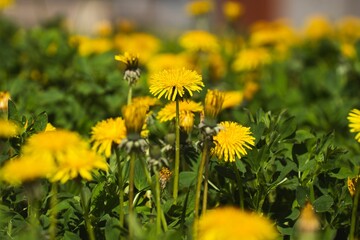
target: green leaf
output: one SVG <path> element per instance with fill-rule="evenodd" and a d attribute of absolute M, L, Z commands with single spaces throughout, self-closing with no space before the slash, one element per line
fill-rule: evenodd
<path fill-rule="evenodd" d="M 21 122 L 21 119 L 16 107 L 13 101 L 9 100 L 8 101 L 8 118 L 9 120 L 13 120 L 19 122 Z"/>
<path fill-rule="evenodd" d="M 304 206 L 305 204 L 308 200 L 308 192 L 307 188 L 306 188 L 302 186 L 298 186 L 296 190 L 296 199 L 300 206 Z"/>
<path fill-rule="evenodd" d="M 303 142 L 308 139 L 312 138 L 316 137 L 315 136 L 306 130 L 300 130 L 296 131 L 296 137 L 295 135 L 296 140 L 300 143 Z"/>
<path fill-rule="evenodd" d="M 313 204 L 314 208 L 315 208 L 316 212 L 325 212 L 329 210 L 334 203 L 334 199 L 329 195 L 323 195 L 315 200 Z"/>
<path fill-rule="evenodd" d="M 184 172 L 180 172 L 179 177 L 179 189 L 188 188 L 195 184 L 195 182 L 197 177 L 197 173 L 188 171 L 182 171 Z"/>
<path fill-rule="evenodd" d="M 79 235 L 69 231 L 65 231 L 65 233 L 62 239 L 63 240 L 81 240 L 80 236 Z"/>
<path fill-rule="evenodd" d="M 105 238 L 106 240 L 119 239 L 120 233 L 121 233 L 119 220 L 115 218 L 111 218 L 106 221 L 105 230 Z"/>
<path fill-rule="evenodd" d="M 141 159 L 137 159 L 137 161 L 135 161 L 134 178 L 134 183 L 135 187 L 139 190 L 142 190 L 148 187 L 148 185 L 145 173 L 144 174 L 144 169 L 141 162 L 139 162 L 143 160 Z"/>
<path fill-rule="evenodd" d="M 297 125 L 296 119 L 295 117 L 291 117 L 287 119 L 280 125 L 279 131 L 281 135 L 281 139 L 285 139 L 290 136 L 296 131 Z"/>
<path fill-rule="evenodd" d="M 36 132 L 40 132 L 44 130 L 45 130 L 46 126 L 48 122 L 48 117 L 46 112 L 44 112 L 40 113 L 37 117 L 36 115 L 35 121 L 33 127 L 35 131 Z"/>

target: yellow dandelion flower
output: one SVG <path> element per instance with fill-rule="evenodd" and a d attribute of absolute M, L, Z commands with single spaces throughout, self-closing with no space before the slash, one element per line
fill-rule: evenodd
<path fill-rule="evenodd" d="M 278 238 L 278 234 L 274 225 L 269 219 L 255 213 L 245 211 L 232 207 L 223 207 L 207 211 L 199 220 L 198 225 L 198 240 L 213 240 L 217 239 L 236 240 L 241 240 L 245 239 L 250 240 L 274 240 Z"/>
<path fill-rule="evenodd" d="M 212 53 L 214 54 L 210 54 L 208 59 L 209 63 L 209 78 L 216 81 L 221 79 L 225 75 L 226 71 L 226 64 L 223 57 L 218 53 Z"/>
<path fill-rule="evenodd" d="M 76 35 L 71 37 L 69 41 L 71 45 L 77 47 L 78 51 L 81 56 L 88 56 L 94 54 L 100 54 L 108 51 L 112 49 L 113 47 L 113 43 L 109 40 L 110 39 L 98 37 L 100 38 L 91 38 L 86 36 Z"/>
<path fill-rule="evenodd" d="M 132 99 L 132 103 L 137 105 L 140 106 L 144 106 L 148 108 L 149 108 L 158 104 L 159 104 L 159 100 L 156 98 L 149 96 L 138 96 L 140 97 L 135 97 Z"/>
<path fill-rule="evenodd" d="M 190 1 L 186 6 L 186 10 L 189 15 L 196 16 L 203 15 L 209 13 L 213 8 L 212 2 L 208 0 L 192 0 L 194 1 Z"/>
<path fill-rule="evenodd" d="M 349 124 L 350 132 L 354 132 L 357 133 L 355 137 L 355 138 L 359 143 L 360 141 L 360 110 L 356 109 L 352 109 L 349 114 L 347 118 L 349 122 Z"/>
<path fill-rule="evenodd" d="M 300 216 L 297 223 L 298 224 L 297 226 L 300 232 L 315 232 L 320 229 L 320 224 L 318 216 L 316 215 L 312 205 L 308 202 L 305 206 L 301 211 Z"/>
<path fill-rule="evenodd" d="M 50 131 L 38 133 L 31 136 L 23 147 L 22 152 L 23 156 L 30 157 L 42 162 L 51 161 L 57 166 L 56 174 L 50 178 L 50 180 L 64 183 L 70 179 L 80 176 L 87 180 L 91 180 L 91 172 L 97 168 L 107 170 L 107 164 L 105 160 L 91 151 L 87 142 L 81 139 L 81 138 L 77 133 L 64 130 L 58 130 L 54 131 Z"/>
<path fill-rule="evenodd" d="M 187 50 L 191 52 L 199 52 L 199 51 L 207 53 L 211 53 L 218 52 L 220 47 L 219 46 L 218 40 L 216 36 L 206 31 L 200 30 L 193 30 L 185 33 L 180 37 L 179 42 L 182 47 Z"/>
<path fill-rule="evenodd" d="M 239 91 L 225 91 L 224 94 L 225 94 L 224 99 L 224 101 L 222 105 L 222 109 L 231 108 L 240 105 L 242 102 L 244 97 L 243 96 L 243 92 Z"/>
<path fill-rule="evenodd" d="M 141 53 L 141 57 L 139 60 L 141 64 L 147 63 L 152 56 L 156 54 L 159 50 L 161 45 L 160 46 L 161 40 L 156 37 L 150 34 L 137 32 L 138 33 L 124 34 L 118 34 L 115 36 L 114 43 L 117 50 L 121 52 L 125 52 L 126 51 L 136 53 Z"/>
<path fill-rule="evenodd" d="M 354 197 L 357 183 L 358 179 L 358 177 L 354 177 L 356 178 L 348 178 L 347 183 L 348 189 L 351 196 Z"/>
<path fill-rule="evenodd" d="M 185 69 L 174 69 L 164 70 L 159 72 L 152 75 L 149 81 L 149 85 L 150 93 L 159 98 L 159 99 L 163 96 L 167 99 L 173 101 L 180 98 L 185 98 L 189 96 L 192 96 L 195 91 L 199 92 L 204 86 L 201 75 L 194 71 Z"/>
<path fill-rule="evenodd" d="M 120 117 L 114 118 L 110 118 L 99 122 L 92 128 L 90 141 L 93 142 L 93 149 L 100 153 L 104 153 L 107 158 L 111 156 L 111 149 L 113 144 L 120 144 L 121 140 L 123 140 L 126 136 L 126 129 L 124 120 Z"/>
<path fill-rule="evenodd" d="M 249 49 L 244 49 L 240 51 L 237 55 L 235 60 L 234 61 L 232 66 L 235 71 L 249 71 L 256 70 L 265 65 L 269 64 L 271 61 L 271 57 L 269 51 L 264 48 L 247 48 Z"/>
<path fill-rule="evenodd" d="M 115 56 L 115 60 L 122 62 L 125 64 L 127 69 L 136 69 L 138 68 L 139 58 L 139 54 L 135 54 L 127 52 L 126 52 L 122 55 L 117 55 Z"/>
<path fill-rule="evenodd" d="M 351 44 L 355 43 L 359 38 L 360 40 L 360 18 L 358 17 L 353 16 L 349 16 L 341 19 L 337 22 L 336 26 L 336 30 L 337 36 L 341 42 L 349 43 Z"/>
<path fill-rule="evenodd" d="M 243 14 L 244 10 L 244 9 L 243 5 L 239 2 L 233 1 L 226 1 L 223 5 L 222 11 L 227 20 L 232 21 L 236 19 Z"/>
<path fill-rule="evenodd" d="M 189 132 L 192 130 L 194 123 L 194 113 L 203 111 L 203 109 L 202 104 L 191 101 L 180 101 L 179 104 L 179 114 L 180 122 L 179 120 L 180 127 L 184 128 L 185 131 Z M 160 122 L 172 121 L 171 120 L 175 119 L 176 115 L 176 104 L 175 102 L 171 102 L 159 111 L 157 115 L 157 120 L 158 118 Z"/>
<path fill-rule="evenodd" d="M 13 137 L 19 134 L 20 132 L 20 127 L 14 122 L 9 120 L 1 119 L 0 120 L 0 139 L 1 137 L 8 138 Z"/>
<path fill-rule="evenodd" d="M 331 23 L 328 21 L 326 17 L 322 16 L 312 16 L 307 22 L 306 21 L 304 33 L 305 31 L 305 37 L 311 40 L 318 40 L 322 38 L 328 37 L 332 35 L 334 30 Z"/>
<path fill-rule="evenodd" d="M 10 98 L 10 93 L 6 91 L 2 91 L 4 92 L 0 92 L 0 111 L 7 111 L 8 109 L 8 102 Z"/>
<path fill-rule="evenodd" d="M 259 84 L 257 82 L 250 80 L 251 81 L 246 81 L 243 92 L 243 98 L 249 101 L 249 100 L 253 99 L 253 98 L 255 94 L 259 89 Z"/>
<path fill-rule="evenodd" d="M 29 156 L 22 156 L 17 158 L 11 159 L 5 163 L 3 167 L 0 170 L 0 179 L 7 182 L 12 185 L 19 185 L 25 182 L 32 181 L 37 179 L 46 178 L 50 177 L 56 170 L 56 166 L 53 160 L 45 159 L 40 159 Z"/>
<path fill-rule="evenodd" d="M 340 49 L 343 56 L 347 58 L 352 59 L 356 57 L 356 50 L 354 45 L 352 44 L 347 43 L 343 43 L 342 45 L 341 43 Z"/>
<path fill-rule="evenodd" d="M 147 115 L 149 107 L 143 105 L 139 105 L 135 103 L 132 103 L 132 104 L 124 106 L 122 110 L 123 117 L 125 121 L 125 124 L 128 136 L 133 133 L 138 135 L 142 132 L 143 126 L 146 122 Z"/>
<path fill-rule="evenodd" d="M 213 138 L 215 146 L 211 150 L 212 154 L 216 156 L 219 160 L 223 160 L 226 162 L 234 162 L 236 157 L 240 158 L 248 153 L 247 152 L 246 149 L 251 149 L 255 144 L 255 137 L 251 136 L 251 132 L 249 127 L 245 127 L 235 122 L 224 121 L 219 124 L 220 128 L 219 133 L 215 136 Z"/>
<path fill-rule="evenodd" d="M 147 68 L 149 72 L 149 74 L 152 74 L 166 69 L 181 68 L 191 69 L 192 65 L 189 60 L 188 57 L 183 54 L 162 53 L 164 54 L 158 54 L 152 57 L 147 64 Z"/>
<path fill-rule="evenodd" d="M 219 113 L 222 109 L 222 107 L 224 100 L 225 96 L 224 92 L 223 92 L 216 90 L 211 90 L 209 88 L 205 97 L 205 101 L 204 110 L 205 117 L 216 118 Z"/>
<path fill-rule="evenodd" d="M 56 172 L 52 178 L 52 181 L 59 181 L 63 183 L 67 182 L 68 180 L 80 177 L 86 180 L 91 180 L 92 178 L 91 172 L 95 169 L 101 169 L 106 171 L 109 168 L 105 160 L 94 152 L 87 148 L 82 147 L 71 151 L 66 152 L 68 153 L 62 155 L 58 155 L 56 160 L 58 164 Z"/>

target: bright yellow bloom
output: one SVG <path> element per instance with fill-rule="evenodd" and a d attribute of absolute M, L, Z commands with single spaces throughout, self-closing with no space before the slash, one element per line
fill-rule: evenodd
<path fill-rule="evenodd" d="M 136 97 L 132 98 L 132 103 L 137 105 L 139 106 L 143 106 L 149 108 L 158 104 L 159 104 L 159 100 L 156 98 L 149 96 L 138 96 L 140 97 Z"/>
<path fill-rule="evenodd" d="M 234 162 L 236 157 L 240 158 L 247 154 L 246 148 L 251 149 L 255 144 L 255 137 L 251 136 L 251 132 L 249 127 L 245 127 L 235 122 L 224 121 L 219 124 L 220 129 L 219 133 L 215 136 L 213 138 L 215 146 L 211 150 L 212 154 L 216 156 L 219 160 Z"/>
<path fill-rule="evenodd" d="M 23 156 L 8 160 L 0 170 L 0 179 L 5 181 L 12 185 L 19 185 L 25 182 L 32 181 L 38 179 L 44 178 L 48 178 L 52 176 L 56 170 L 56 166 L 54 162 L 50 159 L 40 159 L 29 156 Z"/>
<path fill-rule="evenodd" d="M 120 144 L 121 140 L 123 140 L 126 136 L 126 129 L 124 120 L 120 117 L 114 118 L 110 118 L 99 122 L 92 128 L 91 135 L 91 140 L 90 140 L 93 144 L 92 149 L 93 149 L 100 153 L 104 153 L 107 158 L 111 156 L 111 149 L 113 144 Z"/>
<path fill-rule="evenodd" d="M 358 177 L 354 177 L 356 178 L 348 178 L 347 183 L 348 189 L 351 196 L 354 197 L 357 183 L 358 179 Z"/>
<path fill-rule="evenodd" d="M 315 16 L 307 20 L 305 27 L 305 37 L 309 38 L 311 40 L 318 40 L 322 38 L 331 36 L 332 35 L 334 30 L 331 23 L 324 17 L 322 16 Z"/>
<path fill-rule="evenodd" d="M 8 102 L 10 98 L 10 93 L 6 91 L 2 92 L 0 92 L 0 111 L 7 111 L 8 109 Z"/>
<path fill-rule="evenodd" d="M 192 0 L 194 1 L 190 1 L 186 6 L 187 13 L 190 15 L 195 16 L 203 15 L 208 13 L 212 10 L 213 6 L 211 1 L 207 0 Z"/>
<path fill-rule="evenodd" d="M 201 104 L 189 100 L 187 101 L 180 101 L 179 104 L 179 114 L 180 122 L 179 120 L 180 127 L 184 128 L 186 132 L 190 132 L 192 130 L 194 123 L 194 113 L 203 111 L 203 108 Z M 158 112 L 157 119 L 159 119 L 161 123 L 162 122 L 170 121 L 176 118 L 176 104 L 175 102 L 171 102 L 168 104 Z"/>
<path fill-rule="evenodd" d="M 360 40 L 360 17 L 349 16 L 341 19 L 337 22 L 336 31 L 337 29 L 337 36 L 340 40 L 342 42 L 351 44 L 355 43 L 359 38 Z"/>
<path fill-rule="evenodd" d="M 58 130 L 54 131 L 48 131 L 32 135 L 22 149 L 22 156 L 37 159 L 38 163 L 52 161 L 56 166 L 56 174 L 50 178 L 50 180 L 64 183 L 70 179 L 80 176 L 85 179 L 90 180 L 91 178 L 91 171 L 98 169 L 107 170 L 108 166 L 105 160 L 90 149 L 88 143 L 82 139 L 77 133 L 64 130 Z"/>
<path fill-rule="evenodd" d="M 6 138 L 13 137 L 19 134 L 20 132 L 20 128 L 17 124 L 12 121 L 8 120 L 0 119 L 0 138 L 2 137 Z"/>
<path fill-rule="evenodd" d="M 223 106 L 222 104 L 222 109 L 224 109 L 234 107 L 239 105 L 242 103 L 244 96 L 243 98 L 243 93 L 240 91 L 225 91 L 224 94 L 225 94 L 224 99 Z"/>
<path fill-rule="evenodd" d="M 352 44 L 346 43 L 344 43 L 340 45 L 341 49 L 340 49 L 343 56 L 345 56 L 347 58 L 352 59 L 356 57 L 356 50 L 354 45 Z"/>
<path fill-rule="evenodd" d="M 139 54 L 135 54 L 127 52 L 126 52 L 122 55 L 117 55 L 115 56 L 115 60 L 122 62 L 126 64 L 126 68 L 129 69 L 136 69 L 138 68 L 139 58 Z"/>
<path fill-rule="evenodd" d="M 0 10 L 3 9 L 7 8 L 8 7 L 13 4 L 14 0 L 0 0 Z"/>
<path fill-rule="evenodd" d="M 253 99 L 253 97 L 255 94 L 259 89 L 259 84 L 257 82 L 250 80 L 248 81 L 246 81 L 243 92 L 243 95 L 244 99 L 249 101 L 249 100 Z"/>
<path fill-rule="evenodd" d="M 72 36 L 69 41 L 70 41 L 70 45 L 74 46 L 78 48 L 78 51 L 81 56 L 88 56 L 94 54 L 100 54 L 109 51 L 113 48 L 113 44 L 109 39 L 105 38 L 90 38 L 86 36 Z"/>
<path fill-rule="evenodd" d="M 180 98 L 185 98 L 193 95 L 194 90 L 195 91 L 199 92 L 204 86 L 201 75 L 194 71 L 185 69 L 170 69 L 161 71 L 152 75 L 149 82 L 150 93 L 159 98 L 159 99 L 163 96 L 167 99 L 173 101 Z"/>
<path fill-rule="evenodd" d="M 264 48 L 251 48 L 247 49 L 244 49 L 240 51 L 237 55 L 235 60 L 234 61 L 232 66 L 235 71 L 250 71 L 255 70 L 261 67 L 270 63 L 271 61 L 271 57 L 269 51 Z"/>
<path fill-rule="evenodd" d="M 230 21 L 232 21 L 236 19 L 243 14 L 244 10 L 244 9 L 243 5 L 239 2 L 233 1 L 229 0 L 231 1 L 226 1 L 223 5 L 223 6 L 222 10 L 225 17 Z"/>
<path fill-rule="evenodd" d="M 55 131 L 56 129 L 51 123 L 47 123 L 45 130 L 44 129 L 45 132 L 50 131 Z"/>
<path fill-rule="evenodd" d="M 205 97 L 205 101 L 204 110 L 205 117 L 216 118 L 219 113 L 222 109 L 223 101 L 224 103 L 225 96 L 224 92 L 223 92 L 216 90 L 211 90 L 209 88 Z"/>
<path fill-rule="evenodd" d="M 220 239 L 233 240 L 277 240 L 278 234 L 274 225 L 269 219 L 255 213 L 248 212 L 232 207 L 223 207 L 207 211 L 200 219 L 198 223 L 198 240 L 216 240 Z"/>
<path fill-rule="evenodd" d="M 123 119 L 124 117 L 127 134 L 128 136 L 133 133 L 137 134 L 140 134 L 143 128 L 143 126 L 146 122 L 147 115 L 149 107 L 147 106 L 141 105 L 134 103 L 133 103 L 129 105 L 125 105 L 122 109 Z"/>
<path fill-rule="evenodd" d="M 183 54 L 162 53 L 164 54 L 158 54 L 152 57 L 147 64 L 147 68 L 149 72 L 149 74 L 152 74 L 166 69 L 181 68 L 191 69 L 192 65 L 190 62 L 188 57 Z"/>
<path fill-rule="evenodd" d="M 347 118 L 349 122 L 349 124 L 350 132 L 354 132 L 357 133 L 355 137 L 355 138 L 359 143 L 360 141 L 360 110 L 356 109 L 352 109 L 349 114 Z"/>
<path fill-rule="evenodd" d="M 115 43 L 114 42 L 115 46 L 121 53 L 126 51 L 134 53 L 140 53 L 140 63 L 143 64 L 147 63 L 152 56 L 159 51 L 160 47 L 160 40 L 154 36 L 146 33 L 133 33 L 131 34 L 117 34 L 114 39 Z"/>
<path fill-rule="evenodd" d="M 219 46 L 218 40 L 216 36 L 206 31 L 200 30 L 193 30 L 185 33 L 181 36 L 179 42 L 182 47 L 187 50 L 191 52 L 197 52 L 199 51 L 207 53 L 211 53 L 218 52 L 220 47 Z"/>

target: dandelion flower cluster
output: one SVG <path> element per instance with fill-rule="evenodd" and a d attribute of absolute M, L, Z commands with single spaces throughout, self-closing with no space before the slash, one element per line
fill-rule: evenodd
<path fill-rule="evenodd" d="M 212 154 L 216 156 L 220 160 L 227 162 L 234 162 L 236 157 L 240 158 L 248 153 L 247 152 L 246 149 L 251 149 L 255 144 L 255 138 L 251 135 L 250 128 L 245 127 L 235 122 L 224 121 L 219 124 L 220 129 L 219 133 L 215 136 L 213 138 L 215 146 L 211 150 Z"/>
<path fill-rule="evenodd" d="M 256 70 L 261 67 L 270 63 L 271 59 L 270 53 L 265 48 L 259 47 L 255 47 L 257 48 L 250 48 L 241 50 L 237 55 L 232 66 L 235 71 L 249 71 Z"/>
<path fill-rule="evenodd" d="M 125 121 L 120 117 L 112 118 L 100 121 L 92 128 L 91 135 L 91 142 L 93 142 L 93 149 L 98 151 L 100 153 L 104 153 L 107 158 L 111 156 L 111 149 L 113 144 L 119 144 L 126 136 L 126 132 Z"/>
<path fill-rule="evenodd" d="M 349 114 L 347 118 L 349 122 L 349 124 L 350 132 L 354 132 L 357 133 L 355 137 L 355 138 L 359 143 L 360 141 L 360 110 L 356 109 L 352 109 Z"/>
<path fill-rule="evenodd" d="M 167 99 L 173 101 L 179 99 L 188 97 L 193 95 L 193 92 L 199 92 L 204 86 L 202 81 L 202 77 L 195 71 L 190 70 L 184 69 L 174 69 L 164 70 L 154 74 L 149 81 L 149 85 L 150 93 L 159 98 L 159 99 L 163 96 Z"/>
<path fill-rule="evenodd" d="M 181 36 L 179 42 L 182 47 L 187 50 L 191 52 L 197 52 L 199 51 L 207 53 L 214 53 L 219 51 L 219 45 L 218 40 L 216 36 L 206 31 L 200 30 L 193 30 L 185 33 Z"/>
<path fill-rule="evenodd" d="M 232 207 L 223 207 L 207 211 L 199 220 L 198 225 L 198 240 L 213 240 L 217 239 L 236 240 L 241 240 L 245 239 L 250 240 L 273 240 L 277 239 L 278 235 L 273 223 L 268 219 L 255 213 L 248 212 Z"/>
<path fill-rule="evenodd" d="M 231 1 L 227 1 L 223 4 L 222 8 L 224 16 L 230 21 L 232 21 L 236 19 L 243 14 L 244 10 L 244 8 L 242 4 L 238 2 L 229 0 Z"/>

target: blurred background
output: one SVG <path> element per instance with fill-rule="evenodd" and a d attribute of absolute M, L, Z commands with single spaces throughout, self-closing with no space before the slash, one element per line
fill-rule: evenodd
<path fill-rule="evenodd" d="M 186 11 L 186 5 L 191 0 L 60 0 L 15 0 L 12 5 L 4 10 L 4 14 L 10 17 L 23 26 L 32 26 L 39 23 L 44 20 L 57 15 L 67 16 L 69 27 L 74 30 L 81 33 L 91 33 L 94 29 L 94 25 L 101 21 L 106 20 L 114 21 L 129 20 L 140 26 L 153 30 L 170 31 L 180 31 L 191 27 L 191 19 Z M 255 0 L 236 0 L 244 6 L 245 12 L 240 20 L 242 25 L 248 25 L 258 20 L 272 20 L 282 18 L 286 19 L 295 27 L 301 28 L 309 17 L 320 14 L 331 21 L 335 21 L 340 18 L 347 15 L 360 16 L 360 1 L 356 0 Z M 214 10 L 211 19 L 214 26 L 220 26 L 223 20 L 218 7 L 226 0 L 214 0 Z"/>

